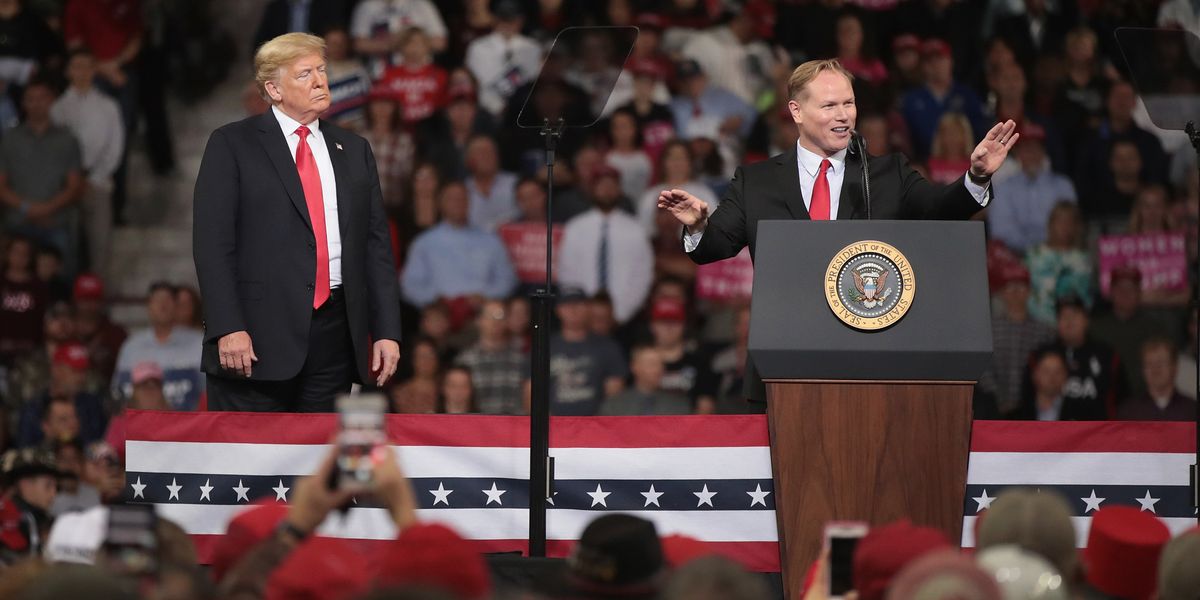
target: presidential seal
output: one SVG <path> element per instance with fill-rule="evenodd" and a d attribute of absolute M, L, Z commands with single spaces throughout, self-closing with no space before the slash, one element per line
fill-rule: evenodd
<path fill-rule="evenodd" d="M 827 302 L 836 317 L 848 326 L 865 331 L 884 329 L 898 322 L 910 308 L 915 294 L 915 279 L 912 266 L 904 255 L 891 245 L 880 241 L 867 240 L 850 244 L 837 253 L 828 266 L 824 283 Z"/>

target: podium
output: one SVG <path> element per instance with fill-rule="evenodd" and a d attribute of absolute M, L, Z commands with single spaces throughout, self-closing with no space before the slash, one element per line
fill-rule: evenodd
<path fill-rule="evenodd" d="M 972 386 L 991 358 L 992 344 L 983 223 L 975 222 L 919 221 L 854 221 L 820 222 L 779 220 L 759 222 L 748 354 L 766 386 L 777 514 L 785 594 L 797 599 L 807 569 L 820 553 L 827 521 L 854 520 L 879 525 L 904 517 L 940 529 L 954 542 L 960 541 L 972 415 Z"/>

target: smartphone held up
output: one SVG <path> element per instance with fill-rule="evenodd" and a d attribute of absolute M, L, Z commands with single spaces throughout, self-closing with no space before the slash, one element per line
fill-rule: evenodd
<path fill-rule="evenodd" d="M 372 487 L 374 469 L 383 459 L 385 453 L 390 451 L 387 441 L 385 418 L 386 410 L 386 400 L 382 394 L 343 395 L 336 402 L 339 419 L 339 428 L 336 439 L 337 449 L 336 467 L 330 482 L 331 489 L 368 489 Z"/>

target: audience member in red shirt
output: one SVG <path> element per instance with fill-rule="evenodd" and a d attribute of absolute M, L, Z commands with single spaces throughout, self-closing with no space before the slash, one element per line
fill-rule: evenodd
<path fill-rule="evenodd" d="M 432 51 L 427 34 L 419 28 L 409 28 L 401 37 L 402 64 L 388 69 L 377 84 L 380 89 L 391 95 L 399 101 L 402 107 L 402 122 L 407 126 L 428 118 L 446 104 L 447 75 L 446 71 L 432 62 Z"/>
<path fill-rule="evenodd" d="M 89 48 L 97 60 L 99 74 L 115 88 L 124 86 L 127 76 L 122 69 L 136 58 L 141 48 L 143 27 L 140 0 L 68 0 L 65 9 L 63 27 L 65 40 L 69 48 L 84 47 Z"/>

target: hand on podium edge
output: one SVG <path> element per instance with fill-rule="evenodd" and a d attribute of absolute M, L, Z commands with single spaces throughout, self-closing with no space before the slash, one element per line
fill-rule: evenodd
<path fill-rule="evenodd" d="M 708 220 L 709 210 L 708 204 L 682 189 L 661 190 L 657 203 L 657 207 L 668 211 L 687 229 L 688 233 L 693 234 L 703 231 Z"/>

